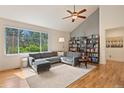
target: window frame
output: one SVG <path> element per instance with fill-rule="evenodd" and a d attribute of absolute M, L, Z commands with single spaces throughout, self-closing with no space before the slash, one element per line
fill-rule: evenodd
<path fill-rule="evenodd" d="M 31 29 L 24 28 L 11 26 L 4 26 L 4 54 L 8 56 L 12 56 L 26 54 L 35 53 L 44 52 L 48 52 L 48 50 L 46 51 L 42 51 L 41 46 L 42 46 L 41 43 L 41 33 L 44 33 L 48 35 L 48 32 L 43 32 L 35 30 L 35 31 Z M 19 39 L 19 35 L 20 31 L 19 30 L 27 30 L 32 32 L 36 32 L 40 33 L 40 44 L 39 48 L 40 46 L 40 51 L 38 52 L 32 52 L 20 53 L 19 42 L 20 44 Z M 7 54 L 6 49 L 6 28 L 13 28 L 18 30 L 18 48 L 18 52 L 14 54 Z M 47 40 L 47 46 L 48 44 L 48 38 Z"/>
<path fill-rule="evenodd" d="M 17 29 L 17 31 L 19 28 L 11 26 L 4 26 L 4 55 L 11 56 L 15 56 L 19 54 L 19 51 L 18 52 L 14 54 L 15 53 L 11 54 L 7 54 L 6 49 L 6 28 L 10 28 Z M 18 31 L 18 35 L 19 35 L 19 31 Z M 18 40 L 19 41 L 19 38 L 18 36 Z M 18 46 L 18 50 L 19 48 L 20 47 Z M 19 42 L 18 43 L 18 45 L 20 44 L 19 43 Z"/>

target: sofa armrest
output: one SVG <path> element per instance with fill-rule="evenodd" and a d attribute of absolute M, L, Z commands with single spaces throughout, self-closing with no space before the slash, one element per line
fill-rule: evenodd
<path fill-rule="evenodd" d="M 80 58 L 81 57 L 73 57 L 73 66 L 76 66 Z"/>
<path fill-rule="evenodd" d="M 27 58 L 29 59 L 29 64 L 30 66 L 34 64 L 31 63 L 35 62 L 35 59 L 32 57 Z"/>

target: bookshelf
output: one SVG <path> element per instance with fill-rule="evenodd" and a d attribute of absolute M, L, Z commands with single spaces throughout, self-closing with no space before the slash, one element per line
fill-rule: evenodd
<path fill-rule="evenodd" d="M 87 56 L 89 57 L 89 61 L 93 62 L 94 63 L 99 63 L 99 36 L 97 35 L 90 35 L 92 36 L 88 36 L 87 39 Z"/>
<path fill-rule="evenodd" d="M 72 37 L 69 42 L 69 51 L 76 52 L 86 52 L 86 48 L 87 38 L 85 37 Z"/>
<path fill-rule="evenodd" d="M 97 35 L 89 35 L 91 36 L 83 37 L 72 37 L 69 42 L 69 51 L 76 52 L 81 52 L 82 54 L 82 56 L 87 56 L 90 62 L 95 63 L 99 63 L 99 36 Z"/>
<path fill-rule="evenodd" d="M 87 37 L 80 37 L 80 44 L 79 51 L 85 53 L 86 53 L 87 49 Z"/>
<path fill-rule="evenodd" d="M 79 49 L 79 41 L 76 37 L 72 37 L 69 41 L 69 51 L 75 52 L 79 50 L 78 47 Z"/>

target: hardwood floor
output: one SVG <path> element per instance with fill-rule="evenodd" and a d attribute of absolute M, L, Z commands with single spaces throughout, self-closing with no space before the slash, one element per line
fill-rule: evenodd
<path fill-rule="evenodd" d="M 119 87 L 124 87 L 124 63 L 122 62 L 120 62 L 108 61 L 106 65 L 98 65 L 97 68 L 90 72 L 73 83 L 68 86 L 68 88 L 109 88 L 114 87 L 112 88 Z M 13 87 L 17 88 L 21 87 L 25 88 L 29 87 L 25 79 L 24 80 L 24 76 L 21 69 L 16 69 L 14 70 L 4 71 L 0 72 L 0 87 Z"/>
<path fill-rule="evenodd" d="M 13 70 L 9 70 L 0 72 L 0 87 L 5 88 L 28 88 L 29 87 L 28 84 L 24 78 L 24 76 L 21 69 L 15 69 Z"/>
<path fill-rule="evenodd" d="M 122 62 L 118 62 L 109 61 L 106 65 L 102 65 L 96 66 L 98 67 L 86 75 L 82 77 L 81 78 L 70 85 L 67 87 L 72 88 L 83 88 L 81 87 L 86 88 L 105 88 L 124 87 L 124 63 Z"/>

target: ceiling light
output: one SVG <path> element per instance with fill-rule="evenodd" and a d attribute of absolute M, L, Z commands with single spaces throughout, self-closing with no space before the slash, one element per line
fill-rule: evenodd
<path fill-rule="evenodd" d="M 77 16 L 75 14 L 73 17 L 72 15 L 72 19 L 77 19 Z"/>
<path fill-rule="evenodd" d="M 85 19 L 86 17 L 87 16 L 83 16 L 79 14 L 86 12 L 88 10 L 84 9 L 83 9 L 79 11 L 75 11 L 75 4 L 74 6 L 74 11 L 66 10 L 70 15 L 70 16 L 65 17 L 62 19 L 71 18 L 72 18 L 72 22 L 73 22 L 78 18 Z"/>

